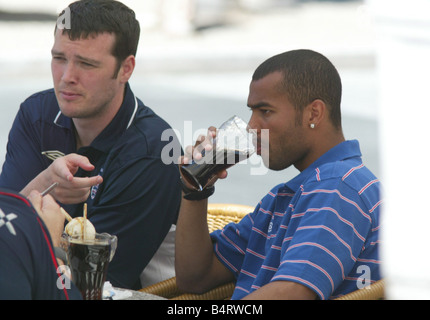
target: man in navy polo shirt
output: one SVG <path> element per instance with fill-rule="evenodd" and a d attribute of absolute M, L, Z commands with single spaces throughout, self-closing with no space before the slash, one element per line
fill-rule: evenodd
<path fill-rule="evenodd" d="M 27 196 L 31 190 L 42 191 L 54 182 L 60 183 L 52 194 L 64 207 L 72 217 L 82 216 L 84 201 L 88 206 L 88 216 L 98 232 L 106 232 L 118 236 L 117 252 L 109 267 L 107 280 L 117 287 L 137 289 L 141 287 L 140 276 L 156 252 L 176 220 L 180 202 L 180 187 L 178 170 L 176 164 L 164 162 L 161 156 L 163 148 L 168 144 L 170 149 L 181 150 L 178 140 L 171 136 L 171 141 L 163 141 L 161 133 L 171 128 L 168 124 L 140 101 L 133 93 L 128 82 L 133 72 L 140 31 L 134 12 L 120 2 L 107 0 L 96 1 L 85 0 L 72 3 L 62 14 L 70 23 L 70 29 L 55 27 L 51 68 L 55 88 L 31 95 L 20 107 L 9 136 L 6 159 L 0 178 L 0 186 L 20 191 Z"/>
<path fill-rule="evenodd" d="M 6 189 L 0 189 L 0 300 L 59 300 L 82 299 L 80 293 L 67 276 L 62 274 L 59 266 L 64 263 L 57 260 L 54 254 L 54 246 L 58 246 L 65 216 L 60 212 L 60 208 L 53 198 L 49 195 L 42 198 L 39 192 L 31 192 L 30 197 L 31 202 L 20 194 Z M 49 225 L 45 225 L 43 217 L 48 217 Z"/>
<path fill-rule="evenodd" d="M 327 58 L 311 50 L 295 50 L 277 55 L 263 62 L 254 73 L 250 86 L 248 105 L 252 112 L 248 126 L 257 132 L 257 153 L 261 155 L 266 166 L 273 170 L 281 170 L 293 165 L 301 172 L 294 179 L 276 186 L 259 202 L 254 211 L 237 223 L 228 224 L 222 231 L 218 230 L 209 235 L 206 222 L 207 198 L 213 191 L 213 186 L 203 191 L 192 190 L 189 185 L 184 185 L 184 196 L 178 220 L 176 243 L 176 275 L 179 288 L 185 291 L 202 292 L 228 281 L 237 281 L 232 299 L 329 299 L 352 292 L 380 279 L 379 240 L 380 181 L 363 165 L 358 140 L 346 141 L 342 133 L 340 108 L 341 98 L 341 82 L 338 72 Z M 218 178 L 225 178 L 228 172 L 224 171 L 218 174 Z M 262 134 L 263 130 L 270 130 L 268 135 Z M 210 137 L 215 134 L 210 127 Z M 198 155 L 198 147 L 193 152 Z"/>

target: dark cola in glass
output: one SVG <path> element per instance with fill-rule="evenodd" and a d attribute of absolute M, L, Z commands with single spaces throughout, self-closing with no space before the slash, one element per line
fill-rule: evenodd
<path fill-rule="evenodd" d="M 115 252 L 117 243 L 117 237 L 104 233 L 102 234 L 96 234 L 95 240 L 83 240 L 79 237 L 74 237 L 63 234 L 62 242 L 66 244 L 64 247 L 67 254 L 67 260 L 71 273 L 72 281 L 80 291 L 84 300 L 102 300 L 103 288 L 105 282 L 109 264 Z"/>
<path fill-rule="evenodd" d="M 182 165 L 180 168 L 182 177 L 197 190 L 201 190 L 205 188 L 210 180 L 219 172 L 232 166 L 235 164 L 248 158 L 254 153 L 254 147 L 252 141 L 252 135 L 247 132 L 247 124 L 237 116 L 234 116 L 223 123 L 217 131 L 217 135 L 212 143 L 213 145 L 212 150 L 208 151 L 202 150 L 202 158 L 198 160 L 194 160 L 189 164 Z"/>

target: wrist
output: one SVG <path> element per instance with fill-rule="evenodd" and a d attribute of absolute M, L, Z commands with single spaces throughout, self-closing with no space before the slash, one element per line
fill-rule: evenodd
<path fill-rule="evenodd" d="M 204 200 L 210 197 L 215 191 L 215 187 L 213 186 L 211 186 L 206 188 L 201 191 L 196 191 L 189 193 L 183 193 L 183 197 L 184 199 L 193 201 Z"/>
<path fill-rule="evenodd" d="M 182 188 L 183 193 L 182 194 L 184 199 L 193 201 L 204 200 L 208 198 L 215 192 L 215 188 L 214 185 L 210 186 L 207 187 L 202 190 L 198 190 L 194 189 L 188 187 L 182 177 L 181 175 L 180 177 Z"/>

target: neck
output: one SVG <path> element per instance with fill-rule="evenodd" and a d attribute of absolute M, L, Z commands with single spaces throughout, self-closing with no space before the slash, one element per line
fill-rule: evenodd
<path fill-rule="evenodd" d="M 311 138 L 311 146 L 305 158 L 300 162 L 295 164 L 295 167 L 300 171 L 304 170 L 324 154 L 331 149 L 337 145 L 345 141 L 345 139 L 341 129 L 337 131 L 329 130 L 325 130 L 325 132 L 316 132 Z"/>
<path fill-rule="evenodd" d="M 89 146 L 93 141 L 101 132 L 104 128 L 100 128 L 96 130 L 95 129 L 94 127 L 82 125 L 82 121 L 75 119 L 74 120 L 75 127 L 76 149 L 78 150 L 82 147 Z"/>
<path fill-rule="evenodd" d="M 123 100 L 123 95 L 117 95 L 114 99 L 110 101 L 108 105 L 101 107 L 100 110 L 89 116 L 80 118 L 72 118 L 75 127 L 75 131 L 76 145 L 77 149 L 82 147 L 89 146 L 100 133 L 108 126 L 115 116 L 119 110 L 122 104 Z"/>

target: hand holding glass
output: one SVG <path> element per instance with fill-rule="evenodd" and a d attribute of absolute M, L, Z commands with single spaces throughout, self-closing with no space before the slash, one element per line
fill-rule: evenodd
<path fill-rule="evenodd" d="M 247 124 L 237 116 L 234 116 L 221 125 L 217 131 L 216 137 L 212 140 L 212 150 L 209 151 L 205 150 L 202 151 L 202 158 L 198 160 L 195 159 L 189 164 L 182 165 L 180 168 L 183 178 L 197 190 L 203 190 L 214 176 L 220 171 L 230 167 L 237 163 L 250 157 L 255 151 L 252 141 L 252 135 L 247 130 Z"/>

